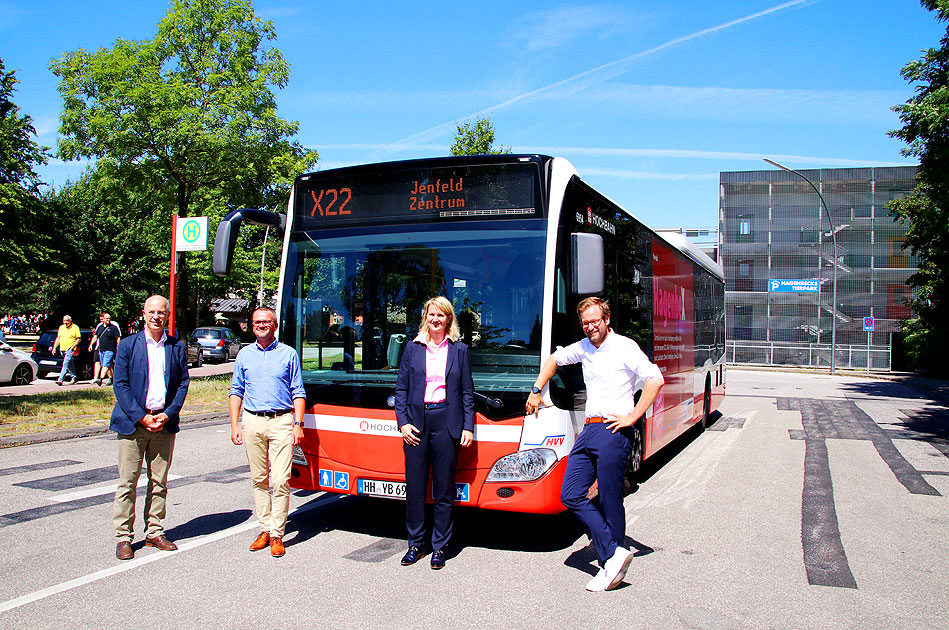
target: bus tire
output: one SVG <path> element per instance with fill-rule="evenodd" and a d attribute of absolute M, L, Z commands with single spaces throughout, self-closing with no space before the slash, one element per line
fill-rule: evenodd
<path fill-rule="evenodd" d="M 644 441 L 642 428 L 643 424 L 641 420 L 633 426 L 632 434 L 630 439 L 631 443 L 631 450 L 627 466 L 627 477 L 631 484 L 635 485 L 640 471 L 642 467 L 644 452 Z"/>
<path fill-rule="evenodd" d="M 703 399 L 703 412 L 700 424 L 700 430 L 703 431 L 711 424 L 710 418 L 711 414 L 711 391 L 710 376 L 707 376 L 705 385 L 705 389 Z"/>

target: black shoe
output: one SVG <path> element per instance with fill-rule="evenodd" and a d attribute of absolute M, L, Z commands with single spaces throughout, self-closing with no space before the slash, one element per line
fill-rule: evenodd
<path fill-rule="evenodd" d="M 444 568 L 445 564 L 445 552 L 442 550 L 437 550 L 433 552 L 431 560 L 431 569 L 438 570 Z"/>
<path fill-rule="evenodd" d="M 420 547 L 413 545 L 409 546 L 408 550 L 401 560 L 401 566 L 409 566 L 415 563 L 425 555 Z"/>

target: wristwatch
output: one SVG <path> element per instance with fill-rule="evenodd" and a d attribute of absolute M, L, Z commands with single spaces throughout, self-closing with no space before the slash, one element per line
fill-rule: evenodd
<path fill-rule="evenodd" d="M 293 422 L 293 426 L 298 426 L 303 427 L 303 422 L 295 421 Z"/>
<path fill-rule="evenodd" d="M 535 385 L 536 386 L 532 386 L 531 391 L 532 394 L 540 394 L 541 392 L 541 390 Z"/>

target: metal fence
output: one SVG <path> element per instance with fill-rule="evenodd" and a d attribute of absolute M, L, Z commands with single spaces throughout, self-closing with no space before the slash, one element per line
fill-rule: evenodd
<path fill-rule="evenodd" d="M 830 369 L 831 361 L 831 344 L 810 344 L 778 342 L 726 341 L 726 362 L 738 364 L 813 367 Z M 844 344 L 836 344 L 836 368 L 843 369 L 874 371 L 891 371 L 891 346 Z"/>

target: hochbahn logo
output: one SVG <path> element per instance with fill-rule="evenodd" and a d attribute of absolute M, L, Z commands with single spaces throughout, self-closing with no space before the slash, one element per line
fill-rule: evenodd
<path fill-rule="evenodd" d="M 359 427 L 362 432 L 366 432 L 370 431 L 377 432 L 383 432 L 385 433 L 398 431 L 396 424 L 391 422 L 387 423 L 383 422 L 370 422 L 366 420 L 361 420 Z"/>
<path fill-rule="evenodd" d="M 616 235 L 616 229 L 615 225 L 605 219 L 602 218 L 593 214 L 591 206 L 587 206 L 586 223 L 608 232 L 612 235 Z M 578 212 L 576 216 L 578 223 L 582 223 L 584 222 L 582 214 Z"/>

